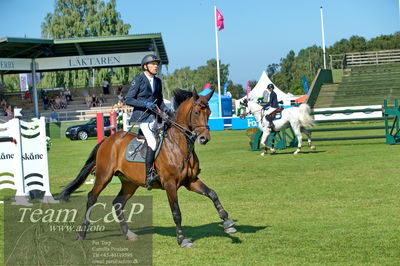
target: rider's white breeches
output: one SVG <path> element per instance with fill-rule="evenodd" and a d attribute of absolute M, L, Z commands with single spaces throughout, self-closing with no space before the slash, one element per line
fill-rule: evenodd
<path fill-rule="evenodd" d="M 140 128 L 142 131 L 144 136 L 145 136 L 148 146 L 154 151 L 156 150 L 156 141 L 155 134 L 158 126 L 159 126 L 156 120 L 155 120 L 151 122 L 143 122 L 139 124 Z"/>
<path fill-rule="evenodd" d="M 274 108 L 270 107 L 267 111 L 266 109 L 265 115 L 269 115 L 270 114 L 278 108 Z"/>

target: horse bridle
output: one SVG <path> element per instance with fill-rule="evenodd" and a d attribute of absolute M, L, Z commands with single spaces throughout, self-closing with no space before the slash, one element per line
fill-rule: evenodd
<path fill-rule="evenodd" d="M 209 130 L 210 129 L 208 125 L 196 125 L 193 129 L 190 125 L 188 130 L 187 128 L 186 128 L 170 119 L 170 118 L 166 116 L 164 119 L 166 120 L 172 125 L 177 128 L 180 132 L 184 134 L 187 139 L 188 140 L 192 143 L 194 143 L 198 135 L 197 136 L 196 129 L 199 128 L 205 128 Z M 189 117 L 189 121 L 191 121 L 193 109 L 195 105 L 194 106 L 194 102 L 191 107 Z M 205 106 L 208 107 L 208 104 Z"/>

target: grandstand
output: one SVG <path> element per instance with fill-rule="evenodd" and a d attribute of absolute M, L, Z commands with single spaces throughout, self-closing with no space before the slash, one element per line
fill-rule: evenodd
<path fill-rule="evenodd" d="M 342 76 L 337 83 L 323 84 L 320 91 L 314 107 L 319 108 L 370 105 L 382 105 L 384 98 L 391 102 L 395 99 L 400 99 L 400 57 L 397 53 L 390 62 L 385 56 L 386 62 L 382 62 L 367 60 L 363 61 L 358 59 L 357 64 L 349 64 L 349 61 L 344 67 Z"/>
<path fill-rule="evenodd" d="M 38 95 L 39 101 L 38 100 L 39 112 L 49 121 L 55 120 L 60 121 L 69 121 L 86 120 L 95 116 L 97 112 L 109 113 L 118 100 L 116 92 L 118 86 L 111 86 L 109 95 L 104 95 L 105 101 L 101 107 L 87 107 L 85 101 L 85 96 L 95 94 L 98 96 L 102 93 L 102 87 L 88 88 L 79 88 L 71 89 L 73 101 L 69 101 L 67 108 L 52 110 L 51 109 L 45 110 L 40 95 Z M 10 93 L 3 93 L 3 95 L 6 99 L 8 103 L 14 107 L 22 108 L 22 119 L 27 120 L 31 119 L 34 115 L 34 108 L 33 104 L 24 99 L 22 94 L 18 92 Z M 53 91 L 48 91 L 49 98 L 59 95 L 60 90 L 55 90 Z M 4 114 L 0 114 L 3 122 L 7 120 Z M 123 90 L 124 94 L 126 94 L 128 87 L 125 86 Z"/>

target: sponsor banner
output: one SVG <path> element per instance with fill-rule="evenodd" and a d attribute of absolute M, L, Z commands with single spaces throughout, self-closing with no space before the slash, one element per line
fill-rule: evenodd
<path fill-rule="evenodd" d="M 17 70 L 15 71 L 27 70 L 27 71 L 31 70 L 31 64 L 32 60 L 30 59 L 9 58 L 0 58 L 0 71 L 4 71 Z"/>
<path fill-rule="evenodd" d="M 140 65 L 143 57 L 150 52 L 136 52 L 134 53 L 127 53 L 107 54 L 76 56 L 60 57 L 40 58 L 36 58 L 35 61 L 37 65 L 36 70 L 41 71 L 52 70 L 69 69 L 95 68 L 121 66 Z M 0 71 L 22 71 L 20 70 L 31 71 L 31 59 L 11 58 L 0 58 Z"/>
<path fill-rule="evenodd" d="M 117 66 L 136 65 L 140 65 L 142 58 L 149 52 L 137 52 L 135 53 L 129 53 L 107 54 L 95 55 L 75 56 L 63 57 L 41 58 L 36 59 L 37 65 L 38 65 L 37 70 L 40 71 L 60 69 L 71 69 L 88 68 L 95 67 L 93 68 L 110 67 Z"/>
<path fill-rule="evenodd" d="M 26 73 L 21 73 L 23 74 L 19 74 L 20 86 L 20 90 L 23 92 L 28 90 L 28 74 Z"/>
<path fill-rule="evenodd" d="M 232 117 L 232 129 L 236 130 L 247 129 L 253 127 L 258 127 L 257 121 L 256 121 L 254 117 L 250 116 L 243 119 L 242 119 L 238 117 Z"/>

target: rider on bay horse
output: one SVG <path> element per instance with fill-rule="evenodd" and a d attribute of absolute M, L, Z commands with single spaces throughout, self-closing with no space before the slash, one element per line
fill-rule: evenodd
<path fill-rule="evenodd" d="M 274 126 L 273 122 L 274 116 L 271 115 L 275 110 L 279 108 L 279 106 L 277 98 L 277 94 L 272 90 L 274 90 L 274 86 L 272 83 L 267 86 L 267 90 L 269 91 L 269 101 L 266 105 L 267 108 L 269 105 L 269 109 L 267 110 L 266 111 L 266 118 L 269 122 L 269 128 L 273 130 Z"/>
<path fill-rule="evenodd" d="M 150 54 L 145 56 L 142 60 L 141 65 L 143 73 L 135 77 L 126 96 L 126 104 L 134 107 L 130 120 L 130 122 L 137 122 L 147 142 L 147 147 L 145 163 L 146 167 L 146 180 L 145 184 L 147 189 L 151 190 L 153 184 L 157 182 L 159 176 L 157 174 L 153 166 L 154 164 L 156 147 L 157 145 L 155 136 L 157 128 L 159 128 L 162 121 L 160 119 L 157 115 L 159 111 L 166 112 L 170 115 L 172 111 L 168 109 L 163 100 L 162 87 L 161 79 L 156 76 L 160 62 L 160 59 L 155 55 Z"/>

